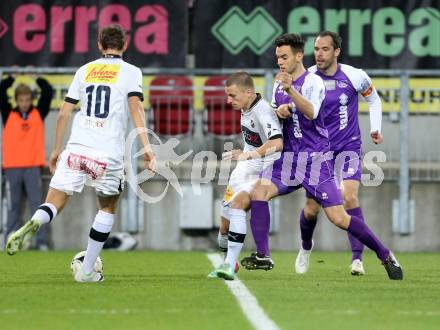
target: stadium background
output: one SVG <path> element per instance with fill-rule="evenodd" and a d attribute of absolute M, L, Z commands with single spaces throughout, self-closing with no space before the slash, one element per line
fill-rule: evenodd
<path fill-rule="evenodd" d="M 256 77 L 258 90 L 269 99 L 276 68 L 273 39 L 283 32 L 299 32 L 308 40 L 305 64 L 313 64 L 312 48 L 314 35 L 322 29 L 338 30 L 344 40 L 340 62 L 363 68 L 370 73 L 382 99 L 384 107 L 383 130 L 385 144 L 375 147 L 368 140 L 369 120 L 366 105 L 362 103 L 360 121 L 364 136 L 364 153 L 373 150 L 384 151 L 387 159 L 381 164 L 386 180 L 377 187 L 362 186 L 359 197 L 368 223 L 394 251 L 436 251 L 440 249 L 439 197 L 440 165 L 439 136 L 437 132 L 440 109 L 440 14 L 439 1 L 368 1 L 361 3 L 345 1 L 183 1 L 179 0 L 169 1 L 10 1 L 0 2 L 0 75 L 15 72 L 44 75 L 53 85 L 56 91 L 51 113 L 46 121 L 46 150 L 49 155 L 54 137 L 56 111 L 66 92 L 76 67 L 98 56 L 95 37 L 100 26 L 113 22 L 120 23 L 130 34 L 130 46 L 125 56 L 126 60 L 142 68 L 144 73 L 145 107 L 150 118 L 155 107 L 156 130 L 162 125 L 162 141 L 167 141 L 170 129 L 181 142 L 176 151 L 181 154 L 188 150 L 213 150 L 219 155 L 226 140 L 239 147 L 240 137 L 211 131 L 209 124 L 209 105 L 205 97 L 207 91 L 222 93 L 222 88 L 205 85 L 209 77 L 228 74 L 238 69 L 246 69 Z M 202 185 L 202 196 L 194 196 L 190 185 L 192 157 L 178 168 L 174 168 L 185 193 L 182 198 L 171 186 L 164 199 L 157 203 L 147 204 L 138 200 L 127 184 L 121 205 L 117 230 L 130 231 L 139 241 L 139 248 L 163 250 L 202 250 L 215 248 L 220 202 L 225 186 L 217 184 L 217 180 Z M 86 244 L 87 232 L 96 210 L 95 198 L 89 188 L 81 195 L 75 196 L 51 228 L 53 245 L 57 249 L 79 249 Z M 299 235 L 297 219 L 304 201 L 303 190 L 274 201 L 272 205 L 273 217 L 271 244 L 274 249 L 291 251 L 297 248 Z M 348 244 L 345 235 L 322 218 L 315 237 L 316 249 L 327 251 L 348 251 Z M 186 127 L 176 127 L 165 118 L 171 102 L 178 98 L 175 114 L 189 115 Z M 157 177 L 142 186 L 143 191 L 156 195 L 164 191 L 167 182 Z M 162 85 L 154 87 L 153 80 L 164 75 L 172 76 Z M 6 218 L 6 201 L 3 197 L 1 215 L 3 225 Z M 16 82 L 34 83 L 30 76 L 21 75 Z M 179 77 L 187 77 L 186 86 L 176 87 Z M 223 123 L 226 132 L 237 123 Z M 246 247 L 252 249 L 252 238 L 248 235 Z M 150 96 L 158 91 L 165 95 L 155 99 Z M 219 166 L 214 160 L 203 166 Z M 46 172 L 44 183 L 46 187 L 50 178 Z"/>

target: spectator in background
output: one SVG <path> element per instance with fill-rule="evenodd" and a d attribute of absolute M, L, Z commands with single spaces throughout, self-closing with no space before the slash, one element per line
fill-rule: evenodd
<path fill-rule="evenodd" d="M 17 105 L 14 109 L 8 101 L 7 91 L 13 84 L 15 79 L 12 75 L 0 81 L 0 107 L 3 125 L 3 161 L 2 165 L 6 176 L 6 191 L 8 203 L 8 211 L 5 237 L 5 241 L 10 234 L 22 226 L 22 216 L 21 207 L 23 188 L 26 192 L 29 204 L 30 212 L 34 213 L 42 201 L 42 190 L 41 175 L 42 169 L 45 165 L 45 147 L 44 120 L 49 112 L 53 93 L 53 89 L 46 79 L 40 77 L 35 80 L 41 91 L 37 107 L 33 106 L 33 94 L 31 88 L 24 84 L 20 84 L 15 88 L 14 97 Z M 38 232 L 36 246 L 38 250 L 48 250 L 48 230 L 45 228 Z"/>

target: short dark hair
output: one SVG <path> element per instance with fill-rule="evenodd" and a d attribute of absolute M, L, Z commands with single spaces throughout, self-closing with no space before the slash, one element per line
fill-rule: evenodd
<path fill-rule="evenodd" d="M 231 75 L 226 79 L 225 86 L 228 87 L 234 85 L 236 85 L 240 87 L 249 88 L 253 90 L 254 90 L 254 83 L 252 78 L 249 73 L 248 73 L 244 71 L 237 71 Z"/>
<path fill-rule="evenodd" d="M 119 24 L 113 24 L 104 28 L 100 31 L 98 40 L 104 50 L 111 49 L 122 50 L 124 46 L 126 39 L 126 35 L 124 31 Z"/>
<path fill-rule="evenodd" d="M 304 53 L 304 47 L 305 43 L 301 36 L 298 34 L 290 33 L 292 34 L 286 34 L 282 35 L 275 40 L 275 43 L 276 47 L 286 46 L 286 45 L 291 47 L 293 52 L 299 52 Z"/>
<path fill-rule="evenodd" d="M 16 101 L 18 98 L 18 96 L 23 95 L 31 95 L 31 99 L 33 96 L 33 94 L 31 89 L 28 85 L 21 83 L 16 88 L 14 93 L 15 99 Z"/>
<path fill-rule="evenodd" d="M 342 39 L 337 33 L 330 31 L 321 31 L 315 39 L 319 37 L 327 37 L 327 36 L 331 37 L 334 49 L 341 49 Z"/>

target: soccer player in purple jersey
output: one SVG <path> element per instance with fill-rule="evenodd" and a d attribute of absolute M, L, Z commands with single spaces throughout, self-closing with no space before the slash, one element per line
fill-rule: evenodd
<path fill-rule="evenodd" d="M 359 203 L 358 194 L 362 171 L 361 154 L 361 134 L 358 119 L 358 93 L 362 94 L 369 106 L 370 120 L 370 133 L 373 143 L 378 144 L 382 143 L 381 126 L 382 107 L 380 98 L 369 76 L 362 70 L 343 64 L 339 64 L 337 60 L 341 50 L 341 39 L 338 34 L 328 31 L 322 31 L 315 40 L 314 51 L 316 65 L 308 69 L 322 78 L 326 87 L 326 94 L 324 110 L 326 114 L 325 123 L 329 133 L 331 151 L 333 152 L 333 159 L 337 159 L 335 166 L 337 178 L 342 190 L 346 212 L 350 215 L 355 216 L 360 220 L 364 221 L 363 213 Z M 320 208 L 320 204 L 314 196 L 306 192 L 307 201 L 300 215 L 300 224 L 302 243 L 295 264 L 296 273 L 304 273 L 308 272 L 310 255 L 313 245 L 312 237 Z M 362 255 L 364 246 L 355 236 L 348 232 L 352 253 L 352 262 L 350 268 L 352 275 L 364 275 L 365 273 L 362 261 Z"/>
<path fill-rule="evenodd" d="M 276 40 L 276 58 L 281 71 L 277 74 L 273 95 L 273 105 L 282 110 L 290 108 L 292 116 L 283 120 L 283 129 L 284 145 L 281 157 L 273 163 L 273 167 L 263 171 L 262 177 L 256 184 L 251 194 L 251 228 L 258 251 L 242 260 L 242 265 L 249 269 L 271 269 L 273 262 L 270 256 L 269 245 L 269 230 L 270 218 L 268 202 L 271 198 L 290 193 L 302 187 L 316 198 L 323 208 L 329 220 L 337 226 L 351 233 L 365 245 L 374 251 L 383 264 L 390 279 L 399 280 L 403 279 L 403 273 L 401 268 L 391 251 L 379 240 L 363 221 L 356 216 L 347 214 L 344 208 L 341 193 L 336 184 L 333 171 L 333 162 L 329 157 L 330 145 L 327 130 L 324 123 L 325 114 L 322 110 L 325 91 L 323 80 L 315 74 L 307 71 L 302 63 L 304 52 L 304 42 L 298 34 L 284 34 Z"/>

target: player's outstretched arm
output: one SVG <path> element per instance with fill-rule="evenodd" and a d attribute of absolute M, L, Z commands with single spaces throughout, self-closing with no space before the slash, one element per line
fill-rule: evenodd
<path fill-rule="evenodd" d="M 251 159 L 256 159 L 268 156 L 283 149 L 283 142 L 282 138 L 278 138 L 266 141 L 262 146 L 253 151 L 244 152 L 240 149 L 236 149 L 226 152 L 222 154 L 222 158 L 226 160 L 230 160 L 229 159 L 241 161 Z"/>
<path fill-rule="evenodd" d="M 65 135 L 70 119 L 72 113 L 75 107 L 75 104 L 67 102 L 64 102 L 61 107 L 57 117 L 56 126 L 54 147 L 49 159 L 50 173 L 54 174 L 56 168 L 56 164 L 59 156 L 61 154 Z"/>
<path fill-rule="evenodd" d="M 156 168 L 156 159 L 154 154 L 152 151 L 146 131 L 146 125 L 145 127 L 146 119 L 145 112 L 141 102 L 138 96 L 129 96 L 128 101 L 130 114 L 134 125 L 136 129 L 143 129 L 143 131 L 138 135 L 142 145 L 142 149 L 146 150 L 143 156 L 146 168 L 154 172 Z"/>
<path fill-rule="evenodd" d="M 253 151 L 248 152 L 245 154 L 248 154 L 248 158 L 259 158 L 268 156 L 283 149 L 283 140 L 280 136 L 280 138 L 276 138 L 274 139 L 268 140 L 260 147 Z"/>

